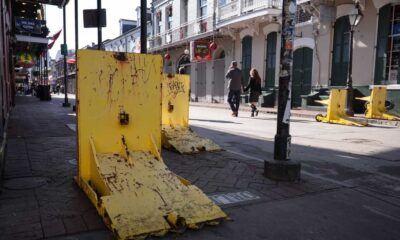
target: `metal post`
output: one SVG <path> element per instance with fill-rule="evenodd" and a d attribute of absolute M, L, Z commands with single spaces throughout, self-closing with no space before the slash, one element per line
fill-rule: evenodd
<path fill-rule="evenodd" d="M 291 96 L 291 91 L 292 85 L 291 80 L 293 60 L 293 45 L 295 33 L 296 9 L 296 0 L 283 0 L 282 13 L 281 49 L 280 58 L 280 65 L 281 67 L 279 79 L 278 107 L 277 128 L 277 132 L 275 136 L 274 153 L 274 160 L 265 161 L 264 166 L 264 173 L 266 177 L 274 180 L 289 181 L 295 181 L 300 179 L 300 173 L 301 167 L 300 163 L 290 160 L 290 152 L 291 138 L 289 130 L 290 122 Z"/>
<path fill-rule="evenodd" d="M 62 106 L 65 107 L 70 107 L 70 103 L 68 102 L 67 89 L 68 91 L 67 82 L 67 64 L 66 59 L 67 61 L 67 57 L 64 53 L 63 57 L 64 63 L 64 91 L 65 95 L 64 102 Z M 64 4 L 63 9 L 63 31 L 64 45 L 68 44 L 67 43 L 66 36 L 66 7 Z"/>
<path fill-rule="evenodd" d="M 39 85 L 42 85 L 42 52 L 39 57 Z"/>
<path fill-rule="evenodd" d="M 45 61 L 44 64 L 44 71 L 45 85 L 48 85 L 48 50 L 46 45 L 46 50 L 44 60 Z"/>
<path fill-rule="evenodd" d="M 147 53 L 147 1 L 145 0 L 141 0 L 141 11 L 140 15 L 141 19 L 140 20 L 141 28 L 140 33 L 141 31 L 140 37 L 141 49 L 141 53 Z"/>
<path fill-rule="evenodd" d="M 79 35 L 78 22 L 78 0 L 75 0 L 75 55 L 79 47 L 79 41 L 78 43 L 79 37 L 78 33 Z"/>
<path fill-rule="evenodd" d="M 78 0 L 75 0 L 75 58 L 77 62 L 77 52 L 79 48 L 79 36 L 78 19 L 79 21 L 78 14 Z M 77 63 L 76 61 L 75 76 L 75 85 L 77 86 L 78 77 L 77 70 Z M 73 111 L 76 111 L 76 102 L 73 106 Z M 77 90 L 74 92 L 77 93 Z M 78 87 L 74 88 L 77 89 L 77 88 Z"/>
<path fill-rule="evenodd" d="M 100 23 L 101 23 L 101 13 L 100 15 L 101 7 L 101 0 L 97 0 L 97 11 L 98 33 L 98 48 L 96 49 L 101 50 L 102 36 L 102 27 Z"/>
<path fill-rule="evenodd" d="M 354 109 L 353 102 L 354 94 L 353 87 L 352 74 L 353 54 L 353 44 L 354 28 L 355 27 L 351 26 L 350 35 L 349 53 L 349 57 L 348 76 L 346 85 L 347 93 L 347 100 L 346 98 L 347 105 L 347 109 L 346 111 L 347 115 L 352 116 L 354 116 Z"/>

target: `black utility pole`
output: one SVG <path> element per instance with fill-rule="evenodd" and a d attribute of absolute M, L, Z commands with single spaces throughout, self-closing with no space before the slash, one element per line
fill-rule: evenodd
<path fill-rule="evenodd" d="M 353 53 L 353 45 L 354 27 L 352 26 L 351 25 L 350 36 L 349 53 L 348 76 L 346 84 L 347 94 L 347 112 L 346 110 L 347 115 L 352 116 L 354 116 L 354 108 L 353 103 L 354 93 L 353 88 L 352 73 Z"/>
<path fill-rule="evenodd" d="M 78 22 L 78 0 L 75 0 L 75 10 L 74 8 L 75 12 L 75 55 L 77 60 L 77 56 L 76 56 L 79 45 L 78 39 L 79 41 L 79 37 L 78 33 L 79 35 Z"/>
<path fill-rule="evenodd" d="M 97 0 L 97 15 L 98 31 L 98 50 L 101 50 L 102 37 L 102 33 L 101 16 L 101 0 Z"/>
<path fill-rule="evenodd" d="M 141 11 L 140 15 L 141 19 L 140 20 L 141 28 L 140 32 L 141 32 L 140 36 L 141 52 L 142 53 L 147 53 L 147 1 L 145 0 L 141 0 Z"/>
<path fill-rule="evenodd" d="M 274 153 L 274 160 L 265 161 L 264 166 L 264 173 L 267 178 L 280 181 L 295 181 L 300 179 L 300 173 L 301 167 L 300 163 L 290 160 L 290 154 L 291 138 L 289 130 L 290 122 L 291 98 L 291 92 L 292 84 L 291 80 L 292 76 L 293 54 L 293 45 L 295 33 L 296 11 L 296 0 L 283 0 L 282 13 L 281 49 L 280 58 L 280 66 L 278 103 L 277 132 L 275 136 Z"/>
<path fill-rule="evenodd" d="M 70 103 L 68 102 L 67 89 L 68 89 L 67 84 L 67 64 L 66 59 L 67 61 L 67 55 L 68 49 L 65 49 L 66 48 L 67 44 L 66 33 L 66 7 L 64 4 L 63 9 L 63 32 L 64 44 L 64 48 L 63 50 L 62 48 L 62 53 L 64 50 L 67 51 L 63 53 L 64 67 L 64 90 L 65 96 L 64 100 L 65 100 L 62 106 L 65 107 L 70 107 Z"/>

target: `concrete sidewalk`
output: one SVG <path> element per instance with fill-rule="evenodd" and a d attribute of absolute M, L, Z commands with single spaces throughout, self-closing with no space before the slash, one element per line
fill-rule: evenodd
<path fill-rule="evenodd" d="M 315 119 L 317 114 L 326 114 L 326 110 L 322 111 L 304 110 L 306 109 L 297 108 L 295 109 L 291 109 L 291 116 L 295 117 Z M 213 108 L 226 109 L 230 109 L 229 104 L 225 103 L 217 103 L 195 102 L 190 102 L 190 106 L 195 107 L 204 107 Z M 395 126 L 400 127 L 400 121 L 392 121 L 376 119 L 366 119 L 367 123 L 371 125 Z M 262 107 L 258 107 L 260 113 L 273 114 L 277 114 L 277 108 Z M 241 104 L 238 112 L 245 112 L 247 113 L 242 113 L 247 115 L 251 110 L 248 104 Z M 354 118 L 360 120 L 364 120 L 365 118 L 364 114 L 355 114 Z"/>
<path fill-rule="evenodd" d="M 187 231 L 181 235 L 169 234 L 164 239 L 360 239 L 400 239 L 400 206 L 364 193 L 356 188 L 309 175 L 303 175 L 301 181 L 296 183 L 277 183 L 263 177 L 263 163 L 228 151 L 183 156 L 163 149 L 162 155 L 167 164 L 173 172 L 186 178 L 205 192 L 230 215 L 232 220 L 225 221 L 217 226 L 204 226 L 200 231 Z M 17 97 L 16 105 L 10 117 L 8 147 L 0 198 L 0 239 L 112 239 L 112 234 L 108 231 L 89 200 L 74 182 L 73 178 L 77 173 L 75 132 L 65 125 L 76 123 L 72 108 L 61 108 L 62 99 L 54 99 L 49 102 L 42 102 L 33 97 Z"/>

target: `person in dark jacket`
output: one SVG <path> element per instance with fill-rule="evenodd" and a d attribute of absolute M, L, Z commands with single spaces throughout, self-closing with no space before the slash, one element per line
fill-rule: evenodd
<path fill-rule="evenodd" d="M 232 111 L 232 116 L 237 117 L 238 115 L 239 106 L 240 102 L 240 95 L 243 88 L 243 80 L 242 71 L 238 68 L 237 67 L 237 62 L 232 60 L 230 68 L 225 77 L 229 80 L 227 89 L 228 88 L 229 89 L 228 98 L 228 102 Z"/>
<path fill-rule="evenodd" d="M 244 89 L 244 91 L 246 91 L 250 90 L 249 96 L 249 100 L 250 106 L 252 110 L 251 113 L 251 117 L 257 116 L 259 111 L 256 106 L 258 102 L 259 97 L 261 94 L 261 79 L 258 72 L 254 67 L 250 71 L 249 83 L 248 84 Z"/>

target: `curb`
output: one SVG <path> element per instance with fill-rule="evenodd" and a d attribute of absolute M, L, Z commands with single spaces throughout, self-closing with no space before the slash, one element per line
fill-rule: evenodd
<path fill-rule="evenodd" d="M 393 121 L 378 119 L 366 119 L 362 117 L 356 117 L 356 119 L 361 120 L 366 120 L 369 125 L 376 125 L 385 126 L 400 127 L 400 121 Z M 216 104 L 201 104 L 194 102 L 189 102 L 190 106 L 193 107 L 218 108 L 216 109 L 230 109 L 228 105 Z M 315 117 L 318 112 L 303 113 L 293 112 L 293 109 L 291 112 L 291 116 L 304 118 L 315 119 Z M 277 114 L 277 110 L 273 109 L 268 109 L 260 107 L 259 109 L 259 113 L 269 114 L 273 114 L 275 115 Z M 240 111 L 250 112 L 251 110 L 247 105 L 241 104 Z"/>

